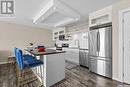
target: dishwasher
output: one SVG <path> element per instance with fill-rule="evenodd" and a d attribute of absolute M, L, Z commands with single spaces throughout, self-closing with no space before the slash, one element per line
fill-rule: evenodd
<path fill-rule="evenodd" d="M 88 55 L 89 51 L 86 49 L 80 49 L 79 52 L 79 64 L 82 66 L 89 67 L 89 61 L 88 63 L 89 59 L 89 56 Z"/>

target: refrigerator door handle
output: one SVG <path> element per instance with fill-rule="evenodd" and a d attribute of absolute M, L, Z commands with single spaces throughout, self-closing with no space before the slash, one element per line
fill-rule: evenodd
<path fill-rule="evenodd" d="M 100 51 L 100 33 L 98 31 L 98 43 L 99 41 L 98 46 L 98 51 Z"/>
<path fill-rule="evenodd" d="M 99 50 L 98 45 L 98 31 L 97 33 L 97 49 L 98 53 L 99 51 L 98 48 Z"/>

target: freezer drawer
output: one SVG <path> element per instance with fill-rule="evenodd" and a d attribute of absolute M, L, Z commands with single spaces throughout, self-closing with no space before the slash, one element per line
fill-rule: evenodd
<path fill-rule="evenodd" d="M 90 57 L 90 63 L 89 68 L 90 66 L 90 71 L 103 76 L 107 77 L 112 78 L 112 64 L 111 60 L 106 60 L 102 58 L 96 57 Z"/>

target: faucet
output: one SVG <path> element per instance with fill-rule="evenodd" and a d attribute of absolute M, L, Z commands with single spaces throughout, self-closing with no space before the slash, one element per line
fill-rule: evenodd
<path fill-rule="evenodd" d="M 78 48 L 80 48 L 80 44 L 78 39 L 75 40 L 75 44 L 76 46 L 78 42 Z"/>

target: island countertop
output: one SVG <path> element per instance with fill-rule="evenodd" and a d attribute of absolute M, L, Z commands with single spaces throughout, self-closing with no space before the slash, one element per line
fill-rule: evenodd
<path fill-rule="evenodd" d="M 27 51 L 36 56 L 46 55 L 55 54 L 61 53 L 65 53 L 65 51 L 56 50 L 50 49 L 45 49 L 45 52 L 39 52 L 36 50 L 32 50 L 31 52 L 31 50 L 27 48 L 28 49 L 24 49 Z"/>

